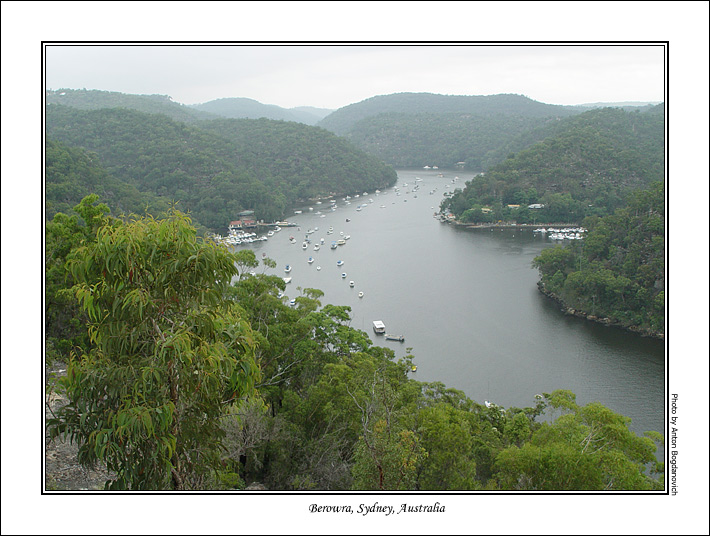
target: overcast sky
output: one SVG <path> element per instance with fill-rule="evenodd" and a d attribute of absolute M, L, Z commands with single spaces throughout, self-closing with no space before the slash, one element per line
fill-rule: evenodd
<path fill-rule="evenodd" d="M 225 97 L 245 97 L 284 107 L 309 106 L 334 109 L 378 95 L 402 92 L 425 92 L 455 95 L 521 94 L 543 103 L 568 105 L 599 102 L 664 101 L 664 47 L 657 45 L 532 45 L 459 45 L 426 43 L 415 45 L 278 45 L 189 46 L 185 45 L 49 45 L 46 49 L 46 83 L 48 88 L 95 89 L 137 94 L 166 94 L 182 104 L 194 104 Z"/>

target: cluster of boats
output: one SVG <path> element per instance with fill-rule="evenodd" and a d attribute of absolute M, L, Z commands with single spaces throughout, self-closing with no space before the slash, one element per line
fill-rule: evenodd
<path fill-rule="evenodd" d="M 223 237 L 219 235 L 212 236 L 217 243 L 233 246 L 240 245 L 244 243 L 252 243 L 260 241 L 266 241 L 268 238 L 264 235 L 258 237 L 256 233 L 236 232 L 231 231 L 227 237 Z"/>
<path fill-rule="evenodd" d="M 270 230 L 264 235 L 258 235 L 254 232 L 247 232 L 230 229 L 228 236 L 224 237 L 218 234 L 212 236 L 217 243 L 234 246 L 268 240 L 268 238 L 273 237 L 275 233 L 280 231 L 282 228 L 277 225 L 271 230 Z"/>
<path fill-rule="evenodd" d="M 534 229 L 532 233 L 541 234 L 552 240 L 574 240 L 583 239 L 587 229 L 580 227 L 576 228 L 564 228 L 560 229 L 552 228 L 544 228 Z"/>

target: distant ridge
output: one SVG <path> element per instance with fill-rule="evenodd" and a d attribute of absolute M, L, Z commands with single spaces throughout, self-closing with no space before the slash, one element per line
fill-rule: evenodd
<path fill-rule="evenodd" d="M 424 112 L 432 114 L 449 114 L 454 113 L 488 117 L 499 115 L 527 117 L 564 117 L 580 113 L 579 109 L 575 107 L 540 103 L 522 95 L 506 94 L 471 96 L 463 95 L 446 95 L 427 93 L 398 93 L 394 94 L 377 96 L 340 108 L 329 115 L 317 124 L 340 135 L 344 135 L 351 131 L 358 122 L 366 118 L 386 113 L 419 114 Z"/>
<path fill-rule="evenodd" d="M 661 103 L 663 101 L 652 101 L 648 102 L 634 101 L 628 101 L 624 102 L 601 102 L 580 104 L 575 106 L 584 107 L 594 108 L 605 107 L 638 107 L 655 106 Z"/>
<path fill-rule="evenodd" d="M 288 109 L 274 105 L 264 104 L 253 99 L 241 97 L 222 98 L 191 106 L 191 108 L 226 118 L 241 119 L 257 119 L 261 118 L 299 122 L 309 125 L 314 125 L 329 114 L 331 110 L 309 107 L 300 107 Z"/>
<path fill-rule="evenodd" d="M 120 108 L 136 110 L 144 113 L 165 115 L 174 120 L 189 123 L 216 118 L 216 116 L 173 101 L 169 95 L 141 95 L 99 90 L 73 89 L 62 88 L 57 90 L 48 90 L 45 95 L 46 105 L 53 105 L 58 104 L 82 110 L 94 110 L 110 108 Z"/>

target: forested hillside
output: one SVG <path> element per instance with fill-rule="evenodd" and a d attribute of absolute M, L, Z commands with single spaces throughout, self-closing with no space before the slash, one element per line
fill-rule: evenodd
<path fill-rule="evenodd" d="M 196 221 L 208 228 L 220 231 L 244 209 L 255 210 L 257 218 L 269 221 L 283 218 L 287 208 L 300 201 L 322 195 L 359 192 L 393 184 L 396 179 L 395 171 L 374 158 L 353 148 L 349 143 L 322 129 L 296 123 L 265 120 L 220 120 L 202 122 L 197 126 L 175 121 L 165 116 L 117 108 L 86 111 L 59 105 L 48 105 L 46 115 L 47 138 L 59 140 L 66 145 L 83 148 L 98 155 L 99 164 L 112 176 L 140 191 L 170 202 L 177 201 L 183 210 L 189 210 Z"/>
<path fill-rule="evenodd" d="M 564 248 L 558 247 L 543 250 L 534 262 L 541 275 L 541 288 L 569 307 L 583 314 L 605 319 L 605 321 L 656 335 L 665 333 L 665 195 L 663 184 L 659 181 L 649 189 L 632 192 L 628 206 L 602 218 L 594 217 L 584 221 L 590 232 L 582 244 L 575 243 Z"/>
<path fill-rule="evenodd" d="M 50 90 L 46 91 L 46 105 L 58 104 L 84 110 L 95 110 L 107 108 L 125 108 L 151 114 L 160 114 L 165 115 L 177 121 L 192 123 L 218 117 L 205 111 L 197 110 L 185 105 L 175 102 L 168 95 L 138 95 L 96 90 L 88 90 L 60 89 L 55 91 Z"/>
<path fill-rule="evenodd" d="M 223 98 L 200 104 L 190 105 L 191 108 L 226 118 L 244 118 L 257 119 L 264 118 L 268 119 L 299 122 L 310 125 L 314 125 L 331 111 L 305 107 L 288 109 L 273 105 L 263 104 L 253 99 L 243 98 Z"/>
<path fill-rule="evenodd" d="M 461 221 L 471 223 L 512 219 L 520 223 L 567 222 L 580 222 L 588 215 L 604 216 L 623 206 L 629 193 L 664 179 L 664 110 L 662 104 L 644 113 L 611 108 L 593 110 L 542 128 L 537 134 L 555 133 L 530 147 L 510 156 L 504 161 L 466 184 L 464 189 L 442 203 L 442 209 L 449 210 Z M 545 205 L 543 208 L 527 209 L 529 204 Z M 521 205 L 511 209 L 507 205 Z"/>
<path fill-rule="evenodd" d="M 480 96 L 441 95 L 428 93 L 398 93 L 373 97 L 338 109 L 320 121 L 317 125 L 341 135 L 347 135 L 358 122 L 366 118 L 385 113 L 414 114 L 428 113 L 433 114 L 456 114 L 488 117 L 502 115 L 543 118 L 556 117 L 564 117 L 585 111 L 577 107 L 550 105 L 534 101 L 524 96 L 507 94 Z"/>
<path fill-rule="evenodd" d="M 507 146 L 516 138 L 525 139 L 529 145 L 534 142 L 525 136 L 540 125 L 555 119 L 542 120 L 537 117 L 504 114 L 488 116 L 453 113 L 428 113 L 384 113 L 362 119 L 355 124 L 345 137 L 358 147 L 392 165 L 399 168 L 433 166 L 452 169 L 458 165 L 470 170 L 480 171 L 503 159 L 508 153 L 501 154 L 501 148 Z"/>
<path fill-rule="evenodd" d="M 132 184 L 117 179 L 109 174 L 98 162 L 98 156 L 77 147 L 71 147 L 57 140 L 48 139 L 46 143 L 45 160 L 45 215 L 47 220 L 51 220 L 56 213 L 61 212 L 67 213 L 89 194 L 96 194 L 112 206 L 119 213 L 141 213 L 147 209 L 151 212 L 160 213 L 168 208 L 168 202 L 146 192 L 141 192 Z"/>

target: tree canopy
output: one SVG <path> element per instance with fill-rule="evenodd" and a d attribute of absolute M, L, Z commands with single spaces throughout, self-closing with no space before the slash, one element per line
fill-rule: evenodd
<path fill-rule="evenodd" d="M 257 218 L 268 222 L 283 219 L 288 208 L 316 197 L 362 192 L 392 185 L 397 180 L 394 169 L 355 148 L 346 141 L 322 129 L 292 122 L 266 120 L 222 119 L 192 125 L 172 120 L 166 116 L 119 108 L 86 111 L 55 104 L 47 106 L 47 135 L 50 140 L 60 140 L 65 146 L 79 147 L 97 156 L 96 163 L 117 180 L 107 189 L 116 197 L 121 197 L 121 205 L 132 211 L 137 199 L 124 200 L 117 187 L 122 186 L 124 196 L 133 196 L 137 190 L 142 193 L 141 201 L 169 203 L 178 202 L 182 210 L 189 211 L 194 220 L 208 229 L 221 231 L 244 210 L 254 210 Z M 73 196 L 92 193 L 83 174 L 78 178 L 54 172 L 52 183 L 70 184 Z M 49 203 L 70 202 L 64 192 L 53 186 L 47 190 Z"/>
<path fill-rule="evenodd" d="M 462 221 L 474 221 L 475 212 L 465 213 L 471 209 L 489 208 L 495 220 L 514 221 L 521 223 L 581 223 L 586 216 L 604 216 L 625 205 L 626 198 L 633 191 L 646 188 L 653 182 L 664 180 L 664 108 L 660 105 L 644 113 L 608 108 L 590 111 L 564 120 L 554 129 L 556 133 L 509 157 L 486 172 L 467 182 L 465 188 L 442 202 L 441 209 L 450 211 Z M 510 209 L 507 205 L 521 205 L 520 209 Z M 530 204 L 543 206 L 527 208 Z"/>
<path fill-rule="evenodd" d="M 483 405 L 442 384 L 418 382 L 410 376 L 413 354 L 396 360 L 392 350 L 374 346 L 367 334 L 352 327 L 349 307 L 320 303 L 323 293 L 316 289 L 295 289 L 296 306 L 289 306 L 283 279 L 260 272 L 259 265 L 274 266 L 269 258 L 257 260 L 251 249 L 232 254 L 227 249 L 199 238 L 186 216 L 172 209 L 161 219 L 145 216 L 122 220 L 106 216 L 107 208 L 91 196 L 75 209 L 87 219 L 86 231 L 55 234 L 58 242 L 65 236 L 66 283 L 84 315 L 86 334 L 68 357 L 67 375 L 59 383 L 70 401 L 48 423 L 52 436 L 67 438 L 79 444 L 79 461 L 86 466 L 102 463 L 113 475 L 107 488 L 134 490 L 160 489 L 175 490 L 241 489 L 255 480 L 274 490 L 654 490 L 663 488 L 654 454 L 659 436 L 640 438 L 627 428 L 630 420 L 595 402 L 580 407 L 570 391 L 558 391 L 533 397 L 531 407 L 518 408 Z"/>
<path fill-rule="evenodd" d="M 70 362 L 62 382 L 70 401 L 49 424 L 53 435 L 67 437 L 79 445 L 79 461 L 89 466 L 101 461 L 116 477 L 106 485 L 110 489 L 201 489 L 219 468 L 223 430 L 220 420 L 230 408 L 252 393 L 260 371 L 254 359 L 251 329 L 236 304 L 225 298 L 225 290 L 236 273 L 233 256 L 218 245 L 201 242 L 185 216 L 173 211 L 162 221 L 143 216 L 125 224 L 119 220 L 106 220 L 91 243 L 80 245 L 68 257 L 68 267 L 75 283 L 73 290 L 86 316 L 90 346 L 83 348 Z"/>
<path fill-rule="evenodd" d="M 665 334 L 665 193 L 662 183 L 655 183 L 650 189 L 636 191 L 630 197 L 628 206 L 602 218 L 592 217 L 584 221 L 590 231 L 582 244 L 575 243 L 543 250 L 534 260 L 534 266 L 540 270 L 542 288 L 561 299 L 567 306 L 595 316 L 605 318 L 626 327 L 632 327 L 655 334 Z"/>

